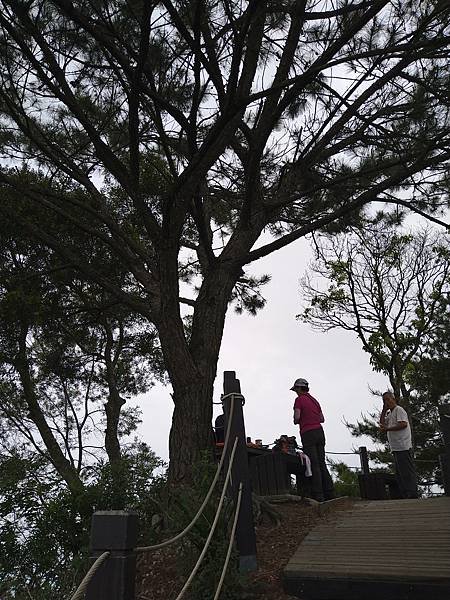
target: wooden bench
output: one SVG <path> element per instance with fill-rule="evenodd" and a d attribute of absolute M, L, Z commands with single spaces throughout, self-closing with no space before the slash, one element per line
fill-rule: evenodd
<path fill-rule="evenodd" d="M 253 446 L 247 446 L 249 470 L 252 487 L 253 492 L 259 495 L 278 495 L 288 493 L 292 491 L 291 475 L 295 475 L 296 481 L 297 494 L 304 496 L 309 494 L 309 485 L 308 478 L 305 477 L 305 468 L 302 464 L 299 457 L 294 455 L 281 452 L 275 452 L 266 448 L 260 448 Z M 217 460 L 222 453 L 223 443 L 217 443 L 215 447 L 215 453 Z"/>
<path fill-rule="evenodd" d="M 267 449 L 263 449 L 248 447 L 249 468 L 253 491 L 257 494 L 262 495 L 276 495 L 289 493 L 292 487 L 291 480 L 291 475 L 296 476 L 297 491 L 299 494 L 304 491 L 306 486 L 305 469 L 300 460 L 297 456 L 280 452 L 273 452 Z"/>

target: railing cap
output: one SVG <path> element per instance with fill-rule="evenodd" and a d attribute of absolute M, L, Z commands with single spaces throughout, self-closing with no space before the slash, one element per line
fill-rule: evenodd
<path fill-rule="evenodd" d="M 110 511 L 96 511 L 93 515 L 91 525 L 91 551 L 104 551 L 106 550 L 125 551 L 131 550 L 137 545 L 138 531 L 138 515 L 135 511 L 114 510 Z"/>

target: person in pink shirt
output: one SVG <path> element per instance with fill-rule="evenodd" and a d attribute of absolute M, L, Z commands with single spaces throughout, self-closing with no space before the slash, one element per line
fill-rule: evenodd
<path fill-rule="evenodd" d="M 309 392 L 309 385 L 306 379 L 298 378 L 290 389 L 296 393 L 297 395 L 294 405 L 294 424 L 298 424 L 300 429 L 300 434 L 304 453 L 308 456 L 311 462 L 312 478 L 312 497 L 316 500 L 320 502 L 334 498 L 334 488 L 332 479 L 326 465 L 325 458 L 325 437 L 322 425 L 324 418 L 320 404 Z"/>

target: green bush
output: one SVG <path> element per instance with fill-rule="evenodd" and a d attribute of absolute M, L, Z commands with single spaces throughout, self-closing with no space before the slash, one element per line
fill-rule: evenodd
<path fill-rule="evenodd" d="M 360 497 L 360 492 L 358 480 L 358 475 L 357 471 L 350 468 L 343 462 L 335 462 L 331 461 L 330 464 L 333 476 L 334 476 L 334 487 L 336 496 L 341 496 Z"/>
<path fill-rule="evenodd" d="M 0 600 L 47 600 L 53 597 L 63 598 L 70 596 L 88 569 L 90 517 L 94 510 L 127 509 L 136 510 L 140 517 L 140 529 L 146 533 L 151 532 L 151 517 L 156 511 L 153 499 L 163 477 L 153 477 L 153 472 L 163 464 L 145 444 L 136 442 L 124 453 L 122 463 L 113 470 L 109 464 L 98 464 L 85 472 L 86 493 L 82 497 L 74 498 L 59 479 L 54 476 L 44 458 L 17 456 L 5 458 L 0 457 L 0 469 L 2 474 L 0 481 Z"/>

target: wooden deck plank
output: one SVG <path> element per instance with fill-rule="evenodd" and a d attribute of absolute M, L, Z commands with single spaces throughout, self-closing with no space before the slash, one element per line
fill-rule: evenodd
<path fill-rule="evenodd" d="M 295 554 L 294 557 L 301 557 L 301 560 L 307 560 L 315 555 L 320 558 L 325 556 L 342 553 L 342 548 L 348 552 L 353 549 L 354 553 L 362 557 L 363 560 L 367 560 L 368 557 L 372 559 L 381 558 L 388 556 L 397 556 L 399 561 L 403 558 L 418 556 L 426 560 L 430 557 L 425 557 L 422 548 L 409 551 L 405 550 L 404 553 L 399 554 L 398 550 L 400 546 L 395 547 L 387 550 L 386 545 L 379 543 L 372 545 L 373 551 L 360 552 L 362 544 L 352 544 L 354 545 L 347 544 L 331 549 L 322 550 L 316 544 L 314 548 L 309 547 L 311 551 Z M 447 553 L 448 545 L 441 544 L 439 556 L 432 556 L 437 565 L 440 561 L 440 555 Z M 380 556 L 378 550 L 383 550 L 383 556 Z M 346 555 L 342 554 L 344 560 Z M 431 547 L 427 543 L 426 547 Z"/>
<path fill-rule="evenodd" d="M 435 600 L 447 600 L 450 596 L 450 498 L 442 497 L 430 499 L 362 502 L 357 504 L 350 510 L 339 514 L 334 520 L 317 526 L 303 541 L 285 568 L 284 575 L 286 592 L 310 600 L 412 600 L 421 599 L 427 594 Z"/>
<path fill-rule="evenodd" d="M 292 570 L 296 567 L 305 568 L 316 567 L 320 569 L 328 569 L 329 566 L 338 564 L 346 566 L 346 569 L 357 570 L 362 568 L 372 570 L 376 568 L 377 572 L 381 568 L 386 571 L 397 571 L 403 565 L 411 569 L 414 565 L 414 572 L 432 570 L 436 572 L 442 573 L 443 576 L 450 577 L 448 569 L 448 565 L 440 564 L 434 564 L 430 561 L 425 561 L 420 564 L 412 565 L 409 561 L 405 560 L 396 562 L 395 565 L 388 565 L 382 559 L 376 560 L 371 559 L 369 566 L 366 559 L 351 554 L 343 557 L 329 555 L 323 560 L 313 560 L 298 562 L 293 561 L 291 564 Z"/>

